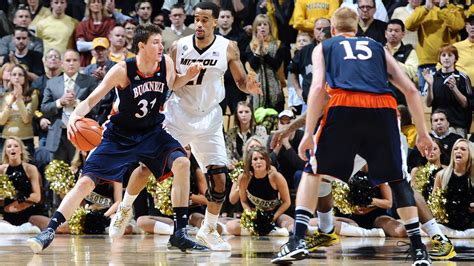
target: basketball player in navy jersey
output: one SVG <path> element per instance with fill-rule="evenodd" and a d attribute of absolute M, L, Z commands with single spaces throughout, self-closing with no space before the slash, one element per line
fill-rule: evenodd
<path fill-rule="evenodd" d="M 334 37 L 317 46 L 313 52 L 313 79 L 308 98 L 308 106 L 305 133 L 299 148 L 299 156 L 303 159 L 307 160 L 306 151 L 311 151 L 311 164 L 316 175 L 303 177 L 297 192 L 295 217 L 295 233 L 272 259 L 272 263 L 285 263 L 306 258 L 309 254 L 304 238 L 310 218 L 317 204 L 317 197 L 310 196 L 318 193 L 322 175 L 327 175 L 347 181 L 353 169 L 355 155 L 359 153 L 369 164 L 369 178 L 374 185 L 389 182 L 398 207 L 397 211 L 404 223 L 411 242 L 411 253 L 414 265 L 430 265 L 431 262 L 420 235 L 418 216 L 412 189 L 403 178 L 401 148 L 397 116 L 397 107 L 393 92 L 387 85 L 389 80 L 404 93 L 416 125 L 418 137 L 417 146 L 421 151 L 430 152 L 433 144 L 426 129 L 421 102 L 417 89 L 399 67 L 397 62 L 380 44 L 369 38 L 355 36 L 358 20 L 357 14 L 349 8 L 340 8 L 332 15 L 331 28 Z M 317 133 L 313 135 L 317 121 L 324 109 L 324 114 Z M 326 81 L 330 86 L 326 92 Z"/>
<path fill-rule="evenodd" d="M 187 72 L 182 75 L 176 76 L 171 58 L 163 54 L 161 31 L 158 26 L 150 24 L 137 26 L 134 37 L 133 46 L 138 52 L 136 57 L 117 64 L 108 72 L 100 84 L 89 97 L 79 104 L 71 115 L 67 126 L 69 139 L 73 138 L 76 131 L 75 122 L 86 114 L 114 87 L 116 96 L 110 120 L 106 122 L 102 140 L 98 147 L 91 151 L 85 163 L 82 174 L 72 190 L 65 196 L 58 209 L 53 215 L 49 223 L 48 228 L 35 237 L 27 240 L 34 253 L 38 253 L 48 247 L 54 238 L 56 228 L 70 217 L 83 199 L 92 192 L 96 185 L 102 181 L 112 181 L 121 182 L 129 163 L 139 161 L 148 167 L 155 176 L 162 176 L 164 167 L 170 168 L 175 177 L 173 181 L 172 202 L 174 212 L 180 214 L 187 212 L 190 187 L 189 167 L 190 163 L 182 146 L 163 128 L 164 115 L 160 113 L 160 108 L 164 101 L 168 87 L 181 86 L 193 78 L 201 69 L 199 64 L 192 64 Z M 188 221 L 180 216 L 175 222 L 175 233 L 170 237 L 169 246 L 185 251 L 207 251 L 206 247 L 195 242 L 189 238 L 184 229 Z M 127 224 L 133 214 L 131 208 L 127 208 L 127 203 L 124 198 L 115 216 L 119 216 L 124 219 Z"/>

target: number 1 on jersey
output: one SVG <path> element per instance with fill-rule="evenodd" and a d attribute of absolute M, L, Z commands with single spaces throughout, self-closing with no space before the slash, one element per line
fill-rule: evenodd
<path fill-rule="evenodd" d="M 195 81 L 193 80 L 189 81 L 186 85 L 201 85 L 203 80 L 203 77 L 207 69 L 205 68 L 203 69 L 201 69 L 199 74 L 196 80 Z"/>

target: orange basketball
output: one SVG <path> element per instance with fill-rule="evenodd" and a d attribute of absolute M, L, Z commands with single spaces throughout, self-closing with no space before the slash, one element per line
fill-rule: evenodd
<path fill-rule="evenodd" d="M 78 149 L 82 151 L 89 151 L 93 149 L 100 144 L 102 136 L 102 129 L 96 121 L 88 118 L 81 118 L 75 122 L 76 129 L 75 136 L 71 140 Z"/>

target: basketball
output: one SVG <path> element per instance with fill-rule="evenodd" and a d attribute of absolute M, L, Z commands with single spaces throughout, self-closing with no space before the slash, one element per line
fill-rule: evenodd
<path fill-rule="evenodd" d="M 81 151 L 89 151 L 93 149 L 100 144 L 102 136 L 102 129 L 96 121 L 88 118 L 81 118 L 74 123 L 77 129 L 75 133 L 75 137 L 71 138 L 72 143 Z"/>

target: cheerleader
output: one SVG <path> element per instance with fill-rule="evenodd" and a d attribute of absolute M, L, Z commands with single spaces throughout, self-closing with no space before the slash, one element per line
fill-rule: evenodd
<path fill-rule="evenodd" d="M 3 220 L 0 220 L 0 233 L 27 233 L 36 234 L 40 232 L 40 229 L 28 222 L 29 218 L 33 215 L 38 214 L 42 211 L 38 205 L 41 199 L 40 180 L 40 175 L 37 168 L 33 165 L 28 163 L 29 159 L 29 154 L 23 142 L 18 137 L 7 137 L 3 148 L 2 157 L 3 163 L 0 167 L 0 173 L 5 174 L 12 183 L 16 191 L 14 199 L 4 198 L 4 211 Z"/>

